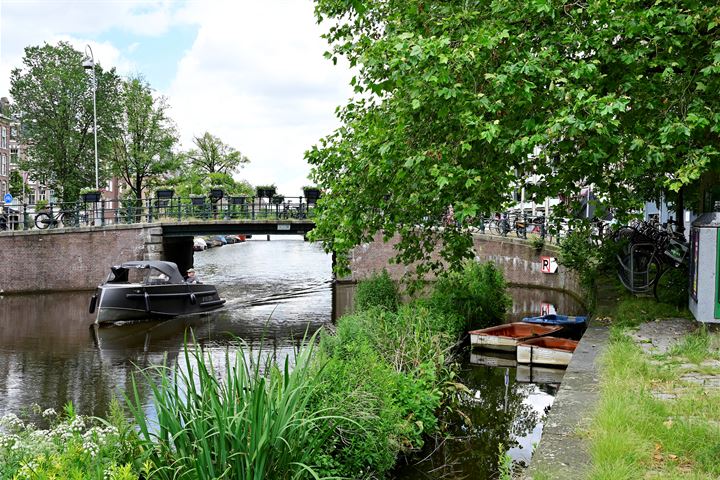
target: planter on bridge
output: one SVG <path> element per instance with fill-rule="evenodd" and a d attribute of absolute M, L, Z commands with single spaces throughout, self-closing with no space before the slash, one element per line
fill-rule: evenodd
<path fill-rule="evenodd" d="M 256 187 L 256 192 L 258 197 L 261 198 L 266 198 L 270 199 L 271 198 L 275 195 L 276 191 L 276 187 L 273 185 L 268 185 L 266 186 L 260 186 Z"/>
<path fill-rule="evenodd" d="M 206 201 L 206 197 L 202 196 L 192 196 L 190 197 L 191 203 L 192 205 L 199 206 L 205 205 Z"/>
<path fill-rule="evenodd" d="M 212 188 L 210 191 L 209 196 L 211 200 L 211 201 L 216 202 L 223 198 L 224 194 L 223 190 L 220 188 Z"/>
<path fill-rule="evenodd" d="M 272 203 L 278 205 L 282 204 L 284 201 L 285 197 L 282 195 L 274 195 L 272 198 Z"/>
<path fill-rule="evenodd" d="M 172 199 L 174 195 L 174 190 L 172 189 L 159 189 L 154 193 L 156 193 L 156 197 L 159 199 Z"/>
<path fill-rule="evenodd" d="M 321 196 L 321 190 L 316 187 L 303 187 L 303 193 L 305 198 L 308 203 L 315 203 Z"/>
<path fill-rule="evenodd" d="M 229 203 L 233 205 L 244 205 L 246 202 L 246 197 L 244 196 L 233 196 L 229 198 Z"/>
<path fill-rule="evenodd" d="M 94 203 L 99 202 L 101 198 L 101 194 L 100 192 L 96 190 L 92 190 L 92 191 L 81 192 L 81 198 L 83 202 L 88 203 Z"/>

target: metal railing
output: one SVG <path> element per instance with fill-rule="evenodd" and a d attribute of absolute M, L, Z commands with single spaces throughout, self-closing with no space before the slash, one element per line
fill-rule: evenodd
<path fill-rule="evenodd" d="M 315 203 L 303 197 L 285 197 L 282 201 L 274 202 L 264 197 L 248 196 L 231 196 L 223 198 L 201 197 L 149 198 L 138 200 L 114 200 L 102 199 L 97 202 L 50 203 L 39 207 L 35 204 L 5 205 L 0 212 L 0 231 L 60 228 L 74 228 L 90 226 L 102 226 L 119 224 L 153 223 L 167 221 L 266 220 L 300 220 L 313 218 Z"/>

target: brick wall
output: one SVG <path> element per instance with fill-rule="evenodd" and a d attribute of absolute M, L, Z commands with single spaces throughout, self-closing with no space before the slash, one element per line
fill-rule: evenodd
<path fill-rule="evenodd" d="M 101 229 L 83 228 L 70 231 L 56 230 L 20 232 L 7 232 L 0 235 L 0 293 L 13 293 L 93 289 L 105 279 L 111 265 L 124 261 L 162 258 L 162 231 L 160 227 L 125 226 L 114 226 Z"/>
<path fill-rule="evenodd" d="M 508 283 L 513 285 L 549 288 L 568 292 L 580 298 L 584 297 L 577 275 L 560 265 L 556 274 L 541 274 L 540 256 L 558 256 L 557 248 L 549 247 L 538 253 L 527 240 L 491 236 L 476 234 L 474 240 L 476 259 L 481 262 L 492 261 L 502 270 Z M 385 243 L 379 234 L 374 242 L 356 247 L 351 253 L 350 260 L 351 276 L 344 280 L 356 281 L 366 278 L 374 273 L 387 269 L 392 278 L 399 279 L 406 273 L 415 271 L 412 266 L 388 264 L 388 259 L 395 255 L 394 247 L 399 239 L 395 238 Z"/>

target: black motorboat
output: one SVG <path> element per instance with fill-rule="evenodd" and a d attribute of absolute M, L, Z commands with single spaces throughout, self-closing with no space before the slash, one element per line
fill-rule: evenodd
<path fill-rule="evenodd" d="M 111 272 L 105 282 L 99 286 L 90 303 L 90 314 L 97 309 L 96 324 L 124 321 L 151 319 L 165 319 L 182 315 L 206 312 L 219 308 L 226 302 L 219 297 L 216 286 L 199 283 L 186 283 L 175 263 L 164 261 L 132 261 L 111 267 Z"/>

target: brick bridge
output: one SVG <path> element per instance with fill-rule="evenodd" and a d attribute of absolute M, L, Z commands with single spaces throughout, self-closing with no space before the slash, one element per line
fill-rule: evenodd
<path fill-rule="evenodd" d="M 258 235 L 281 234 L 304 235 L 314 227 L 314 221 L 306 219 L 266 220 L 217 220 L 156 223 L 6 232 L 0 233 L 0 293 L 22 293 L 93 289 L 105 278 L 111 265 L 130 260 L 168 260 L 177 263 L 182 272 L 193 265 L 193 236 L 220 234 L 251 234 Z M 541 273 L 541 256 L 557 257 L 557 250 L 551 246 L 541 251 L 535 250 L 527 240 L 479 234 L 474 234 L 474 247 L 477 261 L 492 261 L 500 268 L 511 285 L 547 288 L 568 292 L 580 298 L 583 291 L 576 276 L 561 266 L 554 275 Z M 387 264 L 394 253 L 395 239 L 384 243 L 379 236 L 374 242 L 356 247 L 350 256 L 352 275 L 340 283 L 353 283 L 385 268 L 395 278 L 401 278 L 411 267 Z M 344 295 L 351 289 L 339 289 L 337 294 Z"/>
<path fill-rule="evenodd" d="M 83 290 L 95 288 L 108 274 L 110 266 L 124 261 L 137 260 L 166 260 L 176 262 L 181 272 L 193 265 L 193 237 L 197 235 L 237 234 L 270 235 L 281 234 L 304 235 L 316 225 L 312 220 L 303 219 L 265 220 L 221 220 L 169 222 L 146 224 L 117 224 L 100 227 L 58 228 L 0 232 L 0 293 L 23 293 L 65 290 Z"/>

